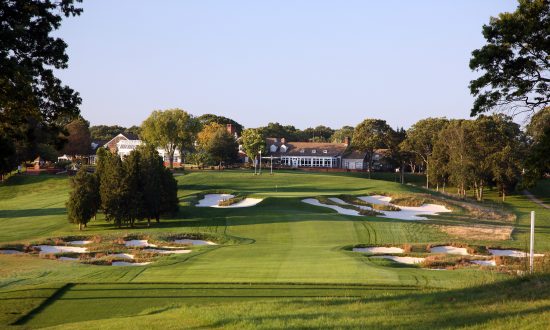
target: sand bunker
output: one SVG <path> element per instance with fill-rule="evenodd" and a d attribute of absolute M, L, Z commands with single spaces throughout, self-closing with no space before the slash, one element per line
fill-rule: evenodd
<path fill-rule="evenodd" d="M 496 266 L 496 262 L 493 260 L 472 260 L 471 263 L 483 266 Z"/>
<path fill-rule="evenodd" d="M 508 250 L 492 249 L 488 249 L 491 254 L 495 256 L 501 256 L 516 257 L 520 258 L 525 257 L 529 257 L 529 253 L 524 252 L 516 250 Z M 540 257 L 544 256 L 544 254 L 534 254 L 535 257 Z"/>
<path fill-rule="evenodd" d="M 112 262 L 112 266 L 142 266 L 150 264 L 150 262 L 136 263 L 128 262 L 119 261 L 115 262 Z"/>
<path fill-rule="evenodd" d="M 73 245 L 84 245 L 92 243 L 94 241 L 88 240 L 78 240 L 74 241 L 71 241 L 66 243 Z"/>
<path fill-rule="evenodd" d="M 20 254 L 24 254 L 23 252 L 16 250 L 12 250 L 6 249 L 8 250 L 0 250 L 0 254 L 16 255 Z"/>
<path fill-rule="evenodd" d="M 399 263 L 410 264 L 416 264 L 421 263 L 423 262 L 425 258 L 411 257 L 389 256 L 391 255 L 384 255 L 380 256 L 375 256 L 371 258 L 382 258 L 391 260 Z"/>
<path fill-rule="evenodd" d="M 263 199 L 255 198 L 246 198 L 241 201 L 231 205 L 227 206 L 219 206 L 218 203 L 225 200 L 235 197 L 234 195 L 228 194 L 208 194 L 204 196 L 204 198 L 195 206 L 200 207 L 227 208 L 235 208 L 250 207 L 260 203 Z"/>
<path fill-rule="evenodd" d="M 347 215 L 356 216 L 360 216 L 359 212 L 355 210 L 343 208 L 335 205 L 330 205 L 319 202 L 317 199 L 310 198 L 302 200 L 302 202 L 312 205 L 326 207 L 332 209 L 336 211 L 340 214 Z"/>
<path fill-rule="evenodd" d="M 154 253 L 163 254 L 184 254 L 192 252 L 192 250 L 165 250 L 155 249 L 151 249 L 147 248 L 149 249 L 144 249 L 143 251 Z"/>
<path fill-rule="evenodd" d="M 40 253 L 47 254 L 71 253 L 88 253 L 87 248 L 80 247 L 60 246 L 58 246 L 38 245 L 33 247 L 40 249 Z"/>
<path fill-rule="evenodd" d="M 402 253 L 405 251 L 401 248 L 395 247 L 368 247 L 366 248 L 353 248 L 353 252 L 370 253 L 374 254 L 378 254 L 383 253 L 381 254 L 388 253 Z"/>
<path fill-rule="evenodd" d="M 114 254 L 108 255 L 108 256 L 116 258 L 125 259 L 134 259 L 134 255 L 125 253 L 117 253 L 119 254 Z"/>
<path fill-rule="evenodd" d="M 148 243 L 148 241 L 146 240 L 131 240 L 129 241 L 125 241 L 125 246 L 128 247 L 157 247 L 156 245 Z"/>
<path fill-rule="evenodd" d="M 390 205 L 391 197 L 384 196 L 380 195 L 374 195 L 370 196 L 366 196 L 358 197 L 358 199 L 362 200 L 368 203 L 374 204 L 385 205 Z"/>
<path fill-rule="evenodd" d="M 469 254 L 466 248 L 462 248 L 450 246 L 435 246 L 430 249 L 431 254 L 432 253 L 442 253 L 446 254 L 463 255 L 469 255 Z"/>
<path fill-rule="evenodd" d="M 384 214 L 378 217 L 383 217 L 404 220 L 423 220 L 428 219 L 424 216 L 429 215 L 436 215 L 440 213 L 449 212 L 453 212 L 444 206 L 435 204 L 424 204 L 418 207 L 400 206 L 395 205 L 401 209 L 401 211 L 384 211 L 376 210 L 376 211 Z M 371 196 L 363 196 L 358 198 L 369 203 L 378 204 L 393 205 L 390 203 L 391 199 L 390 197 L 378 195 Z"/>
<path fill-rule="evenodd" d="M 216 243 L 209 241 L 202 240 L 184 239 L 178 239 L 173 242 L 177 244 L 192 245 L 198 246 L 201 245 L 217 245 Z"/>

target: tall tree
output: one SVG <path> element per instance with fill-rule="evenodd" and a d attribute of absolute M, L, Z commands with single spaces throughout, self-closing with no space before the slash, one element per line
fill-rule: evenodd
<path fill-rule="evenodd" d="M 192 145 L 194 141 L 194 137 L 198 129 L 198 125 L 192 116 L 186 112 L 180 109 L 171 109 L 163 111 L 155 111 L 143 122 L 141 131 L 142 139 L 156 147 L 160 147 L 165 149 L 169 156 L 169 160 L 170 168 L 173 168 L 174 155 L 177 148 L 180 148 L 181 153 L 188 146 Z"/>
<path fill-rule="evenodd" d="M 62 39 L 52 36 L 52 32 L 60 27 L 63 16 L 78 16 L 83 10 L 74 5 L 82 0 L 62 0 L 56 1 L 32 0 L 0 1 L 0 11 L 1 15 L 0 34 L 1 38 L 0 51 L 0 136 L 5 136 L 14 142 L 17 148 L 38 143 L 45 143 L 45 139 L 38 140 L 31 132 L 37 127 L 52 140 L 56 140 L 63 125 L 70 119 L 75 118 L 79 113 L 80 98 L 78 93 L 63 84 L 54 74 L 54 70 L 67 68 L 68 57 L 65 52 L 67 45 Z M 0 154 L 0 158 L 11 157 L 6 154 Z M 53 144 L 60 147 L 60 141 L 54 141 Z M 2 152 L 14 151 L 3 148 Z"/>
<path fill-rule="evenodd" d="M 257 156 L 260 150 L 266 151 L 265 141 L 258 129 L 245 129 L 242 133 L 242 145 L 245 152 L 251 161 Z"/>
<path fill-rule="evenodd" d="M 144 214 L 143 207 L 144 182 L 145 178 L 141 176 L 142 172 L 141 167 L 141 152 L 138 150 L 133 150 L 124 160 L 122 164 L 123 168 L 123 176 L 120 188 L 120 197 L 122 209 L 121 212 L 123 220 L 133 227 L 136 221 L 142 219 Z"/>
<path fill-rule="evenodd" d="M 374 160 L 375 149 L 380 149 L 387 148 L 391 149 L 395 140 L 395 132 L 384 120 L 376 119 L 366 119 L 358 125 L 354 130 L 354 134 L 352 140 L 352 148 L 362 151 L 367 153 L 367 157 L 369 161 L 368 171 L 370 179 Z"/>
<path fill-rule="evenodd" d="M 99 178 L 100 189 L 101 208 L 105 214 L 107 221 L 112 221 L 117 227 L 121 227 L 127 218 L 126 216 L 127 212 L 126 208 L 127 196 L 127 191 L 124 186 L 125 171 L 121 159 L 104 148 L 99 148 L 97 152 L 98 159 L 96 165 L 96 173 Z"/>
<path fill-rule="evenodd" d="M 527 128 L 527 134 L 530 140 L 530 143 L 527 156 L 524 162 L 525 173 L 524 180 L 524 185 L 528 187 L 534 185 L 536 181 L 546 174 L 550 173 L 550 107 L 547 107 L 533 116 Z"/>
<path fill-rule="evenodd" d="M 218 163 L 220 169 L 222 162 L 235 160 L 237 156 L 238 146 L 234 137 L 227 131 L 225 126 L 216 123 L 212 123 L 203 127 L 203 130 L 198 135 L 197 141 L 199 150 L 207 153 L 214 162 Z"/>
<path fill-rule="evenodd" d="M 159 222 L 162 211 L 162 199 L 164 167 L 162 159 L 154 147 L 150 145 L 139 146 L 137 150 L 141 153 L 141 171 L 140 176 L 143 181 L 142 189 L 143 206 L 142 204 L 143 218 L 148 219 L 148 225 L 150 225 L 150 220 L 154 219 Z"/>
<path fill-rule="evenodd" d="M 448 122 L 448 120 L 444 118 L 426 118 L 428 119 L 423 119 L 417 122 L 407 130 L 407 136 L 401 145 L 402 150 L 411 152 L 418 156 L 421 159 L 425 166 L 426 178 L 426 187 L 429 188 L 429 177 L 430 159 L 433 152 L 433 148 L 437 137 L 439 133 L 445 126 Z"/>
<path fill-rule="evenodd" d="M 489 24 L 483 26 L 483 35 L 488 43 L 481 48 L 473 51 L 469 66 L 473 70 L 480 70 L 484 73 L 478 78 L 470 82 L 470 91 L 476 98 L 471 112 L 472 116 L 497 108 L 510 110 L 515 112 L 522 111 L 536 112 L 550 104 L 550 41 L 548 37 L 550 29 L 550 0 L 519 0 L 519 5 L 513 13 L 501 13 L 495 18 L 491 18 Z"/>
<path fill-rule="evenodd" d="M 71 190 L 69 199 L 66 204 L 67 208 L 68 218 L 71 223 L 75 223 L 79 225 L 79 230 L 82 230 L 82 226 L 86 226 L 89 221 L 96 215 L 100 204 L 99 183 L 96 176 L 87 172 L 83 167 L 77 173 L 70 181 L 72 190 Z"/>
<path fill-rule="evenodd" d="M 317 142 L 326 142 L 330 141 L 330 139 L 334 132 L 334 130 L 329 127 L 323 126 L 324 125 L 320 125 L 314 128 L 308 128 L 302 131 L 302 133 L 308 141 Z"/>
<path fill-rule="evenodd" d="M 72 121 L 64 127 L 68 135 L 67 138 L 67 142 L 63 149 L 63 153 L 69 155 L 88 155 L 91 150 L 91 135 L 89 129 L 89 123 L 81 117 Z"/>

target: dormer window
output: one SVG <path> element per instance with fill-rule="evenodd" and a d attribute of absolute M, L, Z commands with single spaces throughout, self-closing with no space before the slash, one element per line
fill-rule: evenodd
<path fill-rule="evenodd" d="M 287 151 L 287 146 L 285 145 L 281 145 L 280 147 L 280 151 L 284 153 L 285 152 Z"/>
<path fill-rule="evenodd" d="M 274 144 L 270 146 L 270 151 L 271 153 L 275 153 L 277 150 L 277 146 Z"/>
<path fill-rule="evenodd" d="M 300 153 L 304 153 L 305 151 L 306 150 L 302 149 L 301 148 Z"/>
<path fill-rule="evenodd" d="M 312 151 L 312 154 L 315 154 L 316 152 L 316 150 L 314 148 Z"/>
<path fill-rule="evenodd" d="M 329 152 L 327 150 L 323 150 L 323 154 L 327 154 Z"/>

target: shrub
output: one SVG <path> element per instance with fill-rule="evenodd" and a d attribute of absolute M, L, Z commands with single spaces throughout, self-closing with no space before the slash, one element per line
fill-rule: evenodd
<path fill-rule="evenodd" d="M 236 197 L 229 198 L 218 202 L 218 206 L 229 206 L 237 203 L 245 199 L 245 197 L 243 196 L 234 196 Z"/>

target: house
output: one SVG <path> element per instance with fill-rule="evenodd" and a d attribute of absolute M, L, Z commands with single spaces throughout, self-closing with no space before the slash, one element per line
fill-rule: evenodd
<path fill-rule="evenodd" d="M 341 168 L 342 157 L 347 149 L 350 139 L 346 139 L 345 143 L 304 142 L 287 142 L 284 137 L 280 139 L 274 138 L 268 138 L 266 142 L 269 157 L 277 158 L 282 166 L 294 167 L 329 168 Z"/>
<path fill-rule="evenodd" d="M 122 158 L 127 156 L 135 149 L 140 145 L 144 143 L 144 142 L 138 139 L 132 140 L 126 140 L 122 139 L 117 142 L 116 146 L 117 154 Z M 169 155 L 164 148 L 157 148 L 157 151 L 162 158 L 165 166 L 169 166 Z M 180 152 L 177 148 L 174 153 L 173 164 L 174 167 L 180 167 L 182 164 L 182 160 Z"/>
<path fill-rule="evenodd" d="M 127 133 L 121 133 L 102 145 L 104 147 L 108 149 L 113 153 L 116 153 L 118 149 L 117 148 L 117 143 L 121 141 L 138 140 L 138 138 L 136 135 Z"/>
<path fill-rule="evenodd" d="M 342 168 L 346 169 L 355 170 L 368 170 L 368 165 L 367 152 L 359 151 L 354 150 L 345 154 L 342 159 Z"/>

